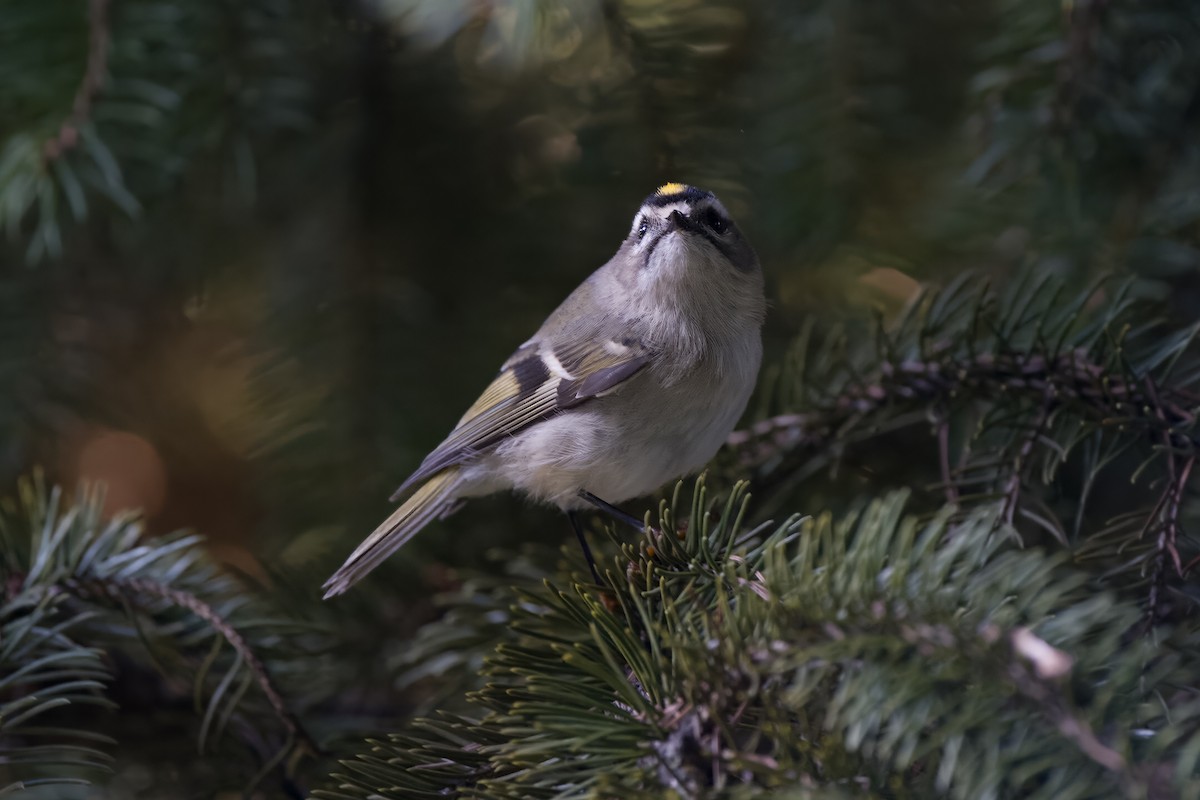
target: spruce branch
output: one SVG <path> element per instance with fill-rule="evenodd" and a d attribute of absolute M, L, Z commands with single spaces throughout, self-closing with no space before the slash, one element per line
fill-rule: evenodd
<path fill-rule="evenodd" d="M 1150 619 L 1162 621 L 1168 588 L 1182 580 L 1198 544 L 1180 530 L 1181 508 L 1191 489 L 1191 461 L 1197 451 L 1200 370 L 1190 349 L 1198 326 L 1173 330 L 1162 324 L 1132 326 L 1143 307 L 1129 299 L 1128 286 L 1108 290 L 1099 284 L 1066 301 L 1063 285 L 1026 276 L 1004 291 L 960 282 L 918 298 L 893 325 L 853 344 L 838 330 L 821 339 L 810 331 L 800 341 L 779 382 L 776 414 L 731 435 L 729 441 L 742 468 L 756 471 L 755 487 L 781 503 L 795 485 L 897 430 L 929 422 L 934 454 L 925 470 L 908 476 L 920 484 L 922 474 L 951 505 L 1000 504 L 1000 522 L 1045 534 L 1085 556 L 1109 559 L 1127 586 L 1139 586 Z M 1143 458 L 1130 479 L 1163 486 L 1153 507 L 1130 510 L 1119 517 L 1086 525 L 1090 491 L 1098 473 L 1119 458 Z M 1066 468 L 1082 475 L 1082 492 L 1056 492 L 1053 506 L 1044 499 Z M 957 458 L 949 443 L 958 439 Z"/>
<path fill-rule="evenodd" d="M 946 502 L 951 505 L 957 505 L 959 497 L 957 486 L 953 478 L 950 462 L 950 450 L 949 446 L 950 426 L 948 417 L 943 409 L 938 409 L 936 413 L 939 466 L 942 484 L 946 497 Z"/>
<path fill-rule="evenodd" d="M 154 579 L 133 577 L 126 578 L 109 577 L 87 578 L 67 578 L 61 584 L 63 589 L 82 599 L 135 600 L 141 595 L 163 600 L 187 610 L 210 625 L 236 652 L 248 669 L 290 737 L 296 737 L 311 755 L 320 754 L 320 749 L 288 705 L 257 650 L 233 624 L 210 604 L 193 593 L 172 587 Z"/>
<path fill-rule="evenodd" d="M 112 772 L 112 738 L 74 724 L 70 712 L 88 707 L 111 711 L 114 706 L 103 694 L 114 678 L 101 650 L 78 642 L 74 634 L 88 623 L 89 613 L 66 613 L 50 622 L 47 614 L 61 604 L 61 597 L 37 599 L 20 591 L 9 593 L 0 605 L 0 796 L 23 789 L 59 783 L 84 783 Z"/>
<path fill-rule="evenodd" d="M 1007 670 L 1009 678 L 1019 693 L 1033 702 L 1043 715 L 1047 716 L 1064 736 L 1074 742 L 1085 755 L 1104 768 L 1119 775 L 1124 781 L 1128 781 L 1126 758 L 1099 740 L 1086 720 L 1072 712 L 1063 693 L 1063 679 L 1068 675 L 1074 662 L 1070 656 L 1039 638 L 1028 627 L 1019 627 L 1007 633 L 1007 638 L 1013 654 L 1020 657 L 1009 661 Z M 989 624 L 980 632 L 985 640 L 994 641 L 1005 635 Z"/>
<path fill-rule="evenodd" d="M 145 540 L 136 515 L 122 514 L 104 520 L 100 492 L 84 490 L 76 504 L 65 503 L 59 488 L 47 489 L 38 475 L 20 484 L 19 504 L 9 504 L 0 518 L 0 561 L 5 577 L 0 619 L 6 629 L 52 631 L 60 648 L 111 660 L 150 663 L 167 679 L 192 673 L 197 709 L 203 716 L 199 737 L 201 754 L 232 722 L 240 737 L 263 757 L 253 786 L 290 756 L 315 755 L 319 752 L 279 683 L 276 670 L 308 655 L 302 646 L 289 647 L 288 630 L 295 623 L 264 613 L 268 610 L 206 556 L 200 537 L 179 534 Z M 111 707 L 107 675 L 81 685 L 87 693 L 67 693 L 72 702 L 99 702 Z M 72 728 L 49 734 L 63 741 L 98 736 L 99 720 L 82 718 Z M 246 690 L 256 684 L 283 729 L 281 737 L 257 710 L 261 701 Z M 26 768 L 36 781 L 51 761 L 32 757 Z M 11 658 L 4 648 L 21 637 L 6 636 L 0 643 L 0 662 Z M 0 716 L 12 713 L 4 703 L 5 682 L 0 679 Z M 18 691 L 34 678 L 18 677 L 6 688 Z M 30 732 L 18 728 L 15 736 L 28 737 Z M 256 638 L 247 633 L 251 626 L 259 631 Z M 310 671 L 321 662 L 309 661 Z"/>
<path fill-rule="evenodd" d="M 1178 575 L 1182 577 L 1184 572 L 1177 546 L 1179 530 L 1178 523 L 1179 511 L 1195 459 L 1195 452 L 1190 449 L 1181 469 L 1176 466 L 1180 453 L 1168 430 L 1164 428 L 1162 439 L 1168 475 L 1165 489 L 1159 502 L 1162 511 L 1157 540 L 1150 606 L 1152 619 L 1156 616 L 1158 607 L 1157 599 L 1165 569 L 1166 555 L 1169 554 Z M 1151 404 L 1149 408 L 1160 421 L 1165 421 L 1165 412 L 1152 376 L 1147 375 L 1145 381 L 1147 394 Z M 1156 514 L 1154 518 L 1158 519 L 1161 514 Z"/>
<path fill-rule="evenodd" d="M 1035 418 L 1029 426 L 1029 432 L 1023 439 L 1012 461 L 1010 474 L 1006 481 L 1003 494 L 1001 518 L 1007 525 L 1012 526 L 1015 513 L 1019 505 L 1021 487 L 1024 481 L 1022 472 L 1030 458 L 1034 445 L 1043 434 L 1051 413 L 1053 392 L 1048 387 L 1043 393 Z"/>
<path fill-rule="evenodd" d="M 947 402 L 996 393 L 1045 401 L 1041 406 L 1051 411 L 1066 402 L 1078 403 L 1096 423 L 1112 426 L 1136 427 L 1163 434 L 1178 447 L 1194 448 L 1200 445 L 1200 436 L 1191 432 L 1200 402 L 1200 393 L 1181 388 L 1172 390 L 1159 407 L 1150 405 L 1150 395 L 1120 374 L 1113 374 L 1078 350 L 1049 360 L 1042 354 L 984 353 L 970 359 L 953 358 L 880 365 L 878 379 L 863 385 L 849 385 L 811 411 L 777 414 L 731 434 L 726 443 L 738 450 L 741 464 L 753 468 L 783 455 L 828 450 L 838 438 L 856 431 L 867 417 L 899 404 L 918 406 L 938 401 Z"/>
<path fill-rule="evenodd" d="M 111 0 L 88 0 L 89 29 L 86 65 L 73 101 L 70 113 L 62 122 L 56 134 L 44 143 L 42 149 L 43 161 L 47 163 L 55 161 L 77 146 L 80 140 L 80 131 L 90 120 L 94 103 L 105 82 L 111 38 L 109 23 L 109 12 Z"/>
<path fill-rule="evenodd" d="M 1155 552 L 1150 579 L 1150 592 L 1147 613 L 1150 624 L 1157 622 L 1161 613 L 1161 605 L 1167 577 L 1168 555 L 1176 573 L 1181 578 L 1186 576 L 1186 571 L 1181 561 L 1177 546 L 1180 530 L 1178 518 L 1184 495 L 1196 459 L 1195 455 L 1189 455 L 1177 471 L 1175 453 L 1168 450 L 1167 461 L 1169 473 L 1166 487 L 1160 500 L 1161 511 L 1154 514 L 1152 518 L 1157 522 L 1158 529 L 1155 541 Z"/>
<path fill-rule="evenodd" d="M 873 620 L 856 620 L 850 623 L 826 624 L 820 632 L 831 642 L 842 643 L 851 637 L 882 638 L 888 629 L 895 629 L 901 639 L 917 648 L 922 659 L 932 662 L 975 651 L 971 656 L 985 671 L 978 678 L 989 677 L 1009 683 L 1017 697 L 1029 701 L 1029 710 L 1047 721 L 1085 756 L 1114 775 L 1121 785 L 1133 789 L 1137 779 L 1128 771 L 1127 759 L 1097 736 L 1089 722 L 1073 710 L 1067 695 L 1068 679 L 1075 659 L 1035 635 L 1029 627 L 1021 626 L 1006 630 L 993 623 L 987 623 L 965 635 L 947 623 L 933 624 L 909 621 L 910 611 L 880 603 L 872 608 Z"/>
<path fill-rule="evenodd" d="M 1085 576 L 1035 548 L 1018 549 L 996 532 L 996 508 L 957 519 L 947 511 L 924 523 L 904 514 L 904 496 L 887 497 L 845 517 L 792 518 L 751 535 L 734 522 L 746 518 L 744 488 L 717 500 L 698 483 L 689 502 L 677 495 L 660 509 L 660 532 L 623 547 L 607 574 L 609 603 L 584 585 L 529 584 L 512 589 L 510 638 L 498 644 L 486 662 L 487 684 L 468 698 L 476 716 L 427 718 L 343 763 L 333 786 L 315 793 L 325 798 L 654 796 L 666 791 L 695 798 L 737 789 L 805 786 L 907 796 L 1058 798 L 1066 785 L 1080 798 L 1109 798 L 1114 787 L 1139 797 L 1173 768 L 1177 787 L 1187 783 L 1195 768 L 1188 748 L 1200 741 L 1200 709 L 1193 686 L 1168 712 L 1147 699 L 1189 675 L 1199 657 L 1178 638 L 1180 661 L 1154 657 L 1151 643 L 1121 641 L 1139 610 L 1089 586 Z M 1099 695 L 1085 689 L 1099 681 L 1108 687 Z M 1133 746 L 1148 733 L 1152 747 Z"/>
<path fill-rule="evenodd" d="M 207 167 L 228 165 L 249 195 L 257 178 L 256 151 L 269 138 L 277 143 L 309 123 L 309 89 L 307 27 L 320 16 L 294 13 L 293 3 L 191 4 L 160 13 L 135 1 L 126 8 L 110 0 L 88 0 L 84 57 L 61 61 L 30 56 L 38 41 L 59 27 L 76 37 L 82 21 L 43 10 L 36 0 L 21 0 L 15 10 L 9 43 L 28 38 L 28 47 L 7 47 L 0 55 L 0 68 L 23 73 L 0 144 L 0 224 L 10 241 L 23 243 L 30 263 L 62 256 L 70 226 L 111 208 L 127 220 L 139 217 L 145 198 L 160 198 L 180 186 L 182 177 Z M 127 10 L 114 25 L 115 9 Z"/>

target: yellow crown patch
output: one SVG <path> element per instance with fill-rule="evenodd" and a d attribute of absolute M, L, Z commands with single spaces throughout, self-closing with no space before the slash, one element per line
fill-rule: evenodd
<path fill-rule="evenodd" d="M 659 187 L 655 193 L 658 196 L 666 196 L 683 193 L 689 188 L 687 185 L 675 182 L 669 182 Z"/>

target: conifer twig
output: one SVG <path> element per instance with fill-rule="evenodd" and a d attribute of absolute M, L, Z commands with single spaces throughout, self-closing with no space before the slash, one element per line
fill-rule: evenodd
<path fill-rule="evenodd" d="M 1012 471 L 1006 482 L 1004 504 L 1001 516 L 1008 525 L 1012 526 L 1019 501 L 1022 482 L 1022 470 L 1033 449 L 1034 444 L 1042 434 L 1049 419 L 1051 408 L 1051 394 L 1048 390 L 1043 396 L 1037 417 L 1031 426 L 1028 434 L 1022 441 L 1021 446 L 1013 460 Z"/>
<path fill-rule="evenodd" d="M 1196 459 L 1194 455 L 1185 461 L 1177 477 L 1175 473 L 1175 458 L 1173 454 L 1167 456 L 1171 473 L 1163 497 L 1163 514 L 1165 518 L 1159 527 L 1155 547 L 1155 555 L 1148 606 L 1148 615 L 1151 620 L 1157 619 L 1164 585 L 1166 580 L 1166 562 L 1169 555 L 1178 575 L 1182 578 L 1187 571 L 1183 564 L 1177 548 L 1177 541 L 1180 528 L 1178 520 L 1183 495 Z"/>
<path fill-rule="evenodd" d="M 949 450 L 949 422 L 948 415 L 940 409 L 937 415 L 937 431 L 939 462 L 943 486 L 946 496 L 947 504 L 956 505 L 959 499 L 958 488 L 954 481 L 950 465 Z"/>
<path fill-rule="evenodd" d="M 1169 554 L 1178 575 L 1182 577 L 1185 572 L 1177 547 L 1179 528 L 1178 518 L 1183 496 L 1196 458 L 1194 451 L 1179 469 L 1176 464 L 1177 454 L 1173 446 L 1170 428 L 1164 426 L 1162 437 L 1168 473 L 1167 485 L 1146 526 L 1157 520 L 1161 520 L 1158 526 L 1147 611 L 1147 620 L 1152 623 L 1159 618 L 1162 593 L 1166 580 L 1167 558 Z M 1147 376 L 1145 380 L 1147 394 L 1151 403 L 1150 408 L 1159 420 L 1165 420 L 1165 415 L 1157 387 L 1151 377 Z"/>
<path fill-rule="evenodd" d="M 1006 672 L 1012 684 L 1019 694 L 1033 701 L 1060 733 L 1075 744 L 1085 756 L 1106 769 L 1118 773 L 1126 773 L 1126 759 L 1099 739 L 1086 721 L 1070 711 L 1056 682 L 1068 675 L 1073 665 L 1073 660 L 1069 655 L 1050 645 L 1025 627 L 1019 627 L 1007 632 L 1005 638 L 1013 654 L 1019 657 L 1008 664 Z M 983 642 L 992 643 L 1001 638 L 1001 629 L 989 623 L 980 631 Z"/>
<path fill-rule="evenodd" d="M 93 578 L 85 580 L 71 579 L 63 587 L 75 595 L 99 595 L 104 597 L 146 595 L 162 599 L 191 612 L 206 622 L 231 645 L 241 657 L 291 738 L 295 738 L 312 753 L 319 753 L 320 749 L 288 706 L 265 665 L 254 649 L 241 633 L 209 604 L 195 595 L 147 578 L 114 579 L 110 578 Z"/>
<path fill-rule="evenodd" d="M 43 144 L 43 161 L 48 162 L 54 161 L 78 145 L 80 130 L 90 117 L 95 100 L 104 84 L 111 39 L 108 14 L 111 0 L 89 0 L 89 26 L 88 49 L 85 69 L 74 98 L 71 111 L 61 124 L 56 134 Z"/>
<path fill-rule="evenodd" d="M 726 443 L 742 452 L 743 461 L 752 466 L 795 449 L 820 449 L 828 445 L 849 420 L 879 411 L 890 404 L 924 402 L 945 399 L 968 390 L 983 391 L 998 389 L 1010 394 L 1035 393 L 1039 398 L 1049 395 L 1059 403 L 1072 400 L 1092 408 L 1097 417 L 1124 416 L 1173 433 L 1193 446 L 1200 447 L 1200 438 L 1177 429 L 1193 424 L 1196 418 L 1187 408 L 1200 404 L 1200 395 L 1175 389 L 1160 403 L 1161 414 L 1146 414 L 1145 409 L 1154 407 L 1146 393 L 1120 375 L 1112 373 L 1075 351 L 1068 355 L 1050 359 L 1038 354 L 1024 356 L 984 353 L 969 359 L 910 361 L 882 364 L 876 382 L 849 386 L 822 407 L 809 412 L 776 415 L 731 434 Z"/>
<path fill-rule="evenodd" d="M 1044 679 L 1038 678 L 1025 665 L 1014 662 L 1010 667 L 1009 676 L 1018 692 L 1034 702 L 1050 720 L 1061 734 L 1076 745 L 1084 755 L 1107 770 L 1118 773 L 1125 773 L 1127 764 L 1123 756 L 1100 740 L 1087 722 L 1071 712 L 1056 689 Z"/>

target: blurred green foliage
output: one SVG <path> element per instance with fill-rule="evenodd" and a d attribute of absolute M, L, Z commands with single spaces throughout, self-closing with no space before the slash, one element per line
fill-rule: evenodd
<path fill-rule="evenodd" d="M 1020 268 L 1082 286 L 1104 271 L 1124 272 L 1169 321 L 1194 321 L 1200 294 L 1200 5 L 1184 0 L 1116 4 L 1105 0 L 807 0 L 359 0 L 353 1 L 5 0 L 0 21 L 0 482 L 9 486 L 36 464 L 62 485 L 100 479 L 110 486 L 106 509 L 143 507 L 150 533 L 197 528 L 218 558 L 301 609 L 313 607 L 319 583 L 387 510 L 386 497 L 448 429 L 501 362 L 578 282 L 612 253 L 642 197 L 668 179 L 716 190 L 756 244 L 772 289 L 767 362 L 776 364 L 806 322 L 893 316 L 923 283 L 945 283 L 968 268 L 999 283 Z M 427 531 L 340 608 L 346 652 L 361 656 L 354 685 L 366 688 L 337 708 L 356 730 L 391 724 L 422 698 L 390 690 L 410 632 L 432 614 L 428 593 L 457 586 L 452 569 L 484 565 L 533 541 L 557 547 L 570 535 L 557 516 L 506 497 L 482 501 Z"/>
<path fill-rule="evenodd" d="M 641 196 L 665 179 L 712 187 L 734 208 L 755 242 L 776 291 L 770 334 L 778 349 L 806 316 L 897 306 L 920 280 L 938 280 L 969 267 L 1002 274 L 1020 265 L 1080 278 L 1101 270 L 1136 270 L 1186 318 L 1195 299 L 1199 11 L 1189 3 L 923 2 L 697 2 L 693 0 L 468 3 L 418 0 L 322 6 L 281 0 L 198 5 L 157 0 L 93 1 L 71 9 L 11 0 L 0 45 L 0 213 L 6 232 L 2 369 L 13 376 L 4 409 L 6 476 L 39 462 L 73 480 L 77 451 L 94 425 L 137 433 L 156 449 L 171 488 L 161 527 L 192 523 L 254 551 L 292 547 L 300 530 L 345 525 L 350 541 L 382 511 L 385 494 L 441 435 L 485 377 L 575 283 L 611 254 Z M 231 519 L 169 511 L 189 494 L 201 509 L 220 497 Z M 496 527 L 479 518 L 456 531 L 456 543 L 495 540 Z M 431 536 L 417 546 L 447 556 L 456 550 Z M 215 467 L 238 480 L 209 479 Z"/>

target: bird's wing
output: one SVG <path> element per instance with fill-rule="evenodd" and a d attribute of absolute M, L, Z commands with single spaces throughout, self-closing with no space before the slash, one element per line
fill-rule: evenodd
<path fill-rule="evenodd" d="M 448 437 L 424 459 L 421 465 L 392 495 L 394 501 L 409 489 L 447 467 L 465 462 L 495 443 L 558 412 L 573 408 L 591 399 L 612 393 L 653 360 L 653 352 L 632 338 L 612 339 L 604 337 L 587 339 L 578 344 L 556 349 L 546 342 L 532 342 L 519 349 L 505 364 L 497 376 L 461 419 Z"/>

